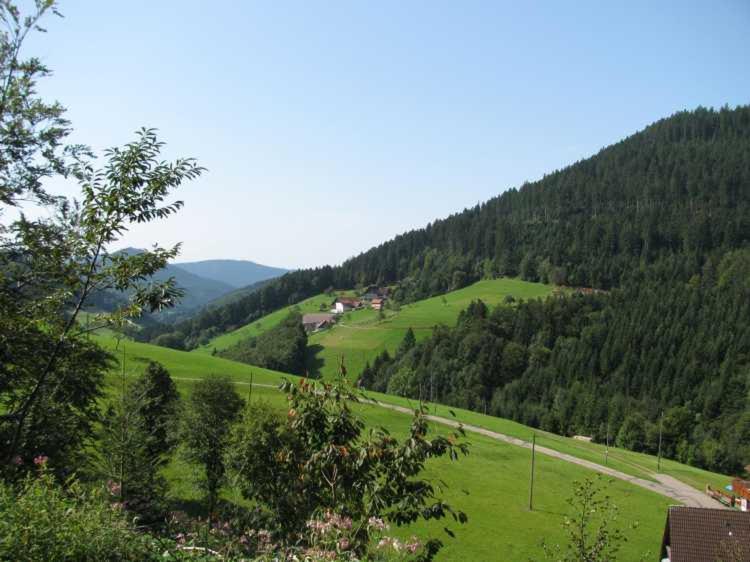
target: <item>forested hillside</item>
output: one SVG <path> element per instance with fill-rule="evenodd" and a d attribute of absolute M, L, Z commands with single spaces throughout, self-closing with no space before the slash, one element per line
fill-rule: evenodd
<path fill-rule="evenodd" d="M 394 358 L 385 353 L 365 369 L 359 382 L 367 388 L 417 398 L 430 398 L 451 405 L 483 411 L 557 433 L 590 435 L 602 442 L 609 441 L 633 450 L 657 453 L 662 423 L 662 454 L 684 462 L 727 472 L 741 472 L 750 458 L 750 249 L 728 253 L 716 267 L 710 262 L 687 282 L 673 280 L 680 263 L 671 258 L 642 277 L 609 294 L 563 295 L 490 310 L 479 300 L 463 313 L 455 329 L 438 329 L 433 337 L 418 343 L 406 337 Z"/>
<path fill-rule="evenodd" d="M 305 375 L 305 362 L 307 342 L 307 335 L 302 323 L 302 315 L 296 311 L 291 313 L 276 326 L 257 336 L 241 340 L 225 350 L 217 352 L 219 356 L 273 370 L 300 375 Z"/>
<path fill-rule="evenodd" d="M 583 161 L 445 219 L 397 237 L 338 266 L 291 272 L 248 297 L 203 313 L 179 325 L 159 342 L 190 349 L 211 337 L 251 321 L 271 311 L 334 287 L 350 287 L 371 283 L 399 284 L 395 297 L 406 302 L 464 286 L 478 279 L 504 275 L 559 284 L 607 289 L 620 286 L 639 272 L 671 256 L 674 260 L 673 274 L 683 282 L 700 271 L 708 260 L 718 264 L 726 250 L 745 246 L 750 239 L 750 106 L 716 111 L 702 108 L 673 115 Z M 158 334 L 146 332 L 142 337 L 151 338 Z"/>

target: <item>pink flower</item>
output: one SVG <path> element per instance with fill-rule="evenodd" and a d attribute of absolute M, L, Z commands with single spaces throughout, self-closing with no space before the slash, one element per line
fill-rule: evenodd
<path fill-rule="evenodd" d="M 338 546 L 339 550 L 345 550 L 349 549 L 350 545 L 350 542 L 345 536 L 338 541 Z"/>
<path fill-rule="evenodd" d="M 415 554 L 422 546 L 420 542 L 416 537 L 412 536 L 409 542 L 405 543 L 406 550 L 412 554 Z"/>
<path fill-rule="evenodd" d="M 20 466 L 23 464 L 23 460 L 21 456 L 17 455 L 13 457 L 12 462 L 15 466 Z"/>
<path fill-rule="evenodd" d="M 45 466 L 48 460 L 48 457 L 44 455 L 39 455 L 33 459 L 34 464 L 37 466 Z"/>
<path fill-rule="evenodd" d="M 110 480 L 107 483 L 107 488 L 110 494 L 114 496 L 119 496 L 121 492 L 121 484 Z"/>
<path fill-rule="evenodd" d="M 335 528 L 347 530 L 352 528 L 352 519 L 349 517 L 343 517 L 337 514 L 331 513 L 330 511 L 326 513 L 326 518 L 329 523 Z"/>
<path fill-rule="evenodd" d="M 368 520 L 368 525 L 371 530 L 381 531 L 389 529 L 389 526 L 381 518 L 375 517 L 370 517 Z"/>
<path fill-rule="evenodd" d="M 380 539 L 377 545 L 377 549 L 391 548 L 398 552 L 405 547 L 397 538 L 389 537 L 384 537 Z"/>

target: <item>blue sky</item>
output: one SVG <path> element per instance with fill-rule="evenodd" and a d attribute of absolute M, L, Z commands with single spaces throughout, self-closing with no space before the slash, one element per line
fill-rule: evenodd
<path fill-rule="evenodd" d="M 75 128 L 74 140 L 101 149 L 128 141 L 140 126 L 158 127 L 169 156 L 194 156 L 209 170 L 201 179 L 179 190 L 186 208 L 168 221 L 131 230 L 122 245 L 184 242 L 182 259 L 241 258 L 277 266 L 303 267 L 340 262 L 403 231 L 416 228 L 581 159 L 682 108 L 750 104 L 750 1 L 738 0 L 653 2 L 351 1 L 342 2 L 158 1 L 101 2 L 61 1 L 64 19 L 47 20 L 48 34 L 30 40 L 27 52 L 41 57 L 56 74 L 41 85 L 42 93 L 64 103 Z"/>

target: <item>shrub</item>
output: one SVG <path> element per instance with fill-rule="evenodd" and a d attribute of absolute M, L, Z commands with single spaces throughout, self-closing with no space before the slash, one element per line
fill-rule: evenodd
<path fill-rule="evenodd" d="M 227 464 L 233 483 L 245 498 L 265 508 L 277 526 L 273 537 L 286 545 L 322 547 L 322 552 L 332 552 L 332 544 L 344 538 L 348 548 L 338 548 L 357 557 L 366 553 L 373 538 L 367 523 L 373 517 L 401 526 L 419 520 L 439 520 L 449 516 L 461 523 L 466 521 L 465 513 L 455 510 L 440 498 L 442 486 L 423 477 L 423 471 L 427 460 L 445 456 L 454 460 L 468 451 L 461 427 L 447 435 L 430 436 L 425 411 L 421 408 L 415 411 L 408 437 L 400 442 L 382 428 L 365 432 L 364 422 L 349 407 L 358 398 L 343 381 L 336 384 L 317 384 L 301 381 L 296 385 L 288 382 L 281 386 L 288 396 L 289 408 L 286 416 L 281 417 L 266 404 L 258 403 L 248 406 L 241 421 L 233 428 L 227 449 Z M 441 542 L 433 540 L 424 545 L 428 556 L 437 551 Z M 337 533 L 308 533 L 323 528 Z M 343 521 L 348 522 L 344 530 L 337 524 Z"/>
<path fill-rule="evenodd" d="M 156 545 L 152 537 L 138 533 L 119 507 L 108 503 L 103 490 L 85 488 L 75 481 L 70 482 L 67 488 L 60 487 L 44 466 L 46 460 L 40 457 L 37 462 L 42 468 L 39 475 L 29 475 L 16 488 L 0 481 L 0 559 L 19 561 L 43 560 L 51 562 L 65 560 L 127 561 L 132 560 L 152 560 L 158 558 Z"/>

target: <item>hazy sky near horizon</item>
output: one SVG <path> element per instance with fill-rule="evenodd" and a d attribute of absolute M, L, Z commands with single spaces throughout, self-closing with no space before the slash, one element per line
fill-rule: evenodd
<path fill-rule="evenodd" d="M 750 103 L 750 0 L 577 2 L 305 1 L 60 1 L 64 19 L 47 19 L 48 34 L 31 38 L 26 53 L 41 57 L 55 73 L 40 84 L 42 93 L 65 104 L 75 130 L 72 140 L 101 149 L 128 141 L 139 126 L 158 127 L 169 157 L 194 155 L 209 172 L 178 191 L 186 207 L 171 219 L 131 230 L 121 245 L 139 247 L 183 241 L 182 261 L 215 258 L 235 258 L 292 268 L 338 263 L 407 230 L 417 228 L 579 160 L 665 116 L 681 109 Z"/>

